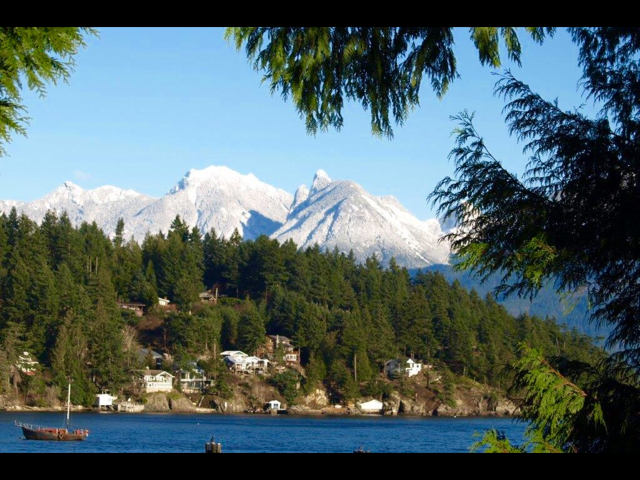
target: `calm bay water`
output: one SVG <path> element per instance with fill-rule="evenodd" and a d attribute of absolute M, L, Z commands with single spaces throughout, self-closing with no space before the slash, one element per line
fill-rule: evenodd
<path fill-rule="evenodd" d="M 87 441 L 78 443 L 55 443 L 27 441 L 23 439 L 21 430 L 13 425 L 14 420 L 47 426 L 59 426 L 62 421 L 62 414 L 0 413 L 0 452 L 74 452 L 139 452 L 159 453 L 163 452 L 202 453 L 206 442 L 213 436 L 222 444 L 224 453 L 259 452 L 286 452 L 349 453 L 361 447 L 376 453 L 391 452 L 433 453 L 438 452 L 467 452 L 476 439 L 472 435 L 493 428 L 503 431 L 515 442 L 522 442 L 525 425 L 505 418 L 450 418 L 324 417 L 178 415 L 75 414 L 72 419 L 77 426 L 90 429 L 91 435 Z"/>

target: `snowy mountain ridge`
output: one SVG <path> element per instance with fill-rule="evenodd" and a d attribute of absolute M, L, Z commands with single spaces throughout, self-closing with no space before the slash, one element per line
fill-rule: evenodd
<path fill-rule="evenodd" d="M 293 195 L 261 181 L 252 174 L 244 175 L 224 166 L 213 166 L 200 170 L 192 169 L 164 196 L 158 199 L 130 190 L 109 186 L 87 191 L 69 181 L 46 196 L 32 202 L 0 201 L 0 212 L 8 213 L 13 207 L 40 223 L 49 209 L 61 214 L 66 211 L 73 224 L 95 221 L 109 236 L 114 234 L 118 219 L 125 220 L 125 235 L 141 242 L 147 233 L 167 231 L 176 215 L 180 215 L 188 224 L 198 227 L 202 233 L 215 229 L 217 234 L 228 238 L 236 228 L 248 240 L 267 235 L 280 241 L 293 240 L 301 249 L 317 244 L 326 249 L 336 248 L 345 253 L 353 251 L 359 262 L 374 254 L 386 265 L 393 256 L 402 267 L 421 268 L 436 264 L 448 264 L 450 247 L 438 240 L 444 233 L 437 219 L 420 221 L 393 196 L 375 197 L 353 181 L 333 180 L 322 169 L 316 173 L 310 187 L 303 185 Z"/>

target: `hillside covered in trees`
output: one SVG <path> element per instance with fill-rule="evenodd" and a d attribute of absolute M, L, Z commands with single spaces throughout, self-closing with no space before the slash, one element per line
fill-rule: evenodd
<path fill-rule="evenodd" d="M 523 342 L 548 353 L 586 361 L 602 355 L 589 338 L 550 321 L 524 315 L 514 318 L 490 296 L 483 298 L 455 282 L 450 285 L 441 273 L 420 273 L 413 278 L 393 261 L 386 270 L 374 257 L 359 265 L 353 255 L 322 251 L 317 247 L 300 251 L 292 241 L 281 244 L 264 236 L 244 243 L 238 233 L 225 240 L 212 231 L 203 235 L 176 217 L 169 232 L 146 236 L 142 245 L 122 238 L 123 223 L 112 240 L 93 223 L 74 228 L 66 215 L 47 214 L 40 226 L 15 211 L 0 217 L 0 395 L 20 389 L 25 396 L 44 391 L 47 386 L 64 386 L 70 377 L 74 382 L 74 403 L 91 404 L 94 394 L 103 388 L 117 393 L 129 383 L 131 370 L 139 367 L 138 347 L 152 345 L 181 362 L 199 361 L 209 371 L 221 368 L 215 354 L 223 349 L 240 349 L 252 355 L 261 345 L 267 333 L 289 336 L 301 350 L 305 375 L 301 385 L 308 387 L 322 382 L 336 398 L 351 399 L 375 393 L 384 361 L 401 356 L 418 358 L 447 372 L 498 387 L 507 385 L 500 374 L 504 366 L 519 358 L 518 345 Z M 23 350 L 36 356 L 47 375 L 16 380 L 14 365 Z M 142 319 L 118 308 L 117 300 L 144 302 L 151 313 Z M 217 305 L 200 305 L 199 293 L 214 287 L 222 296 Z M 158 297 L 167 297 L 178 308 L 170 313 L 157 308 Z M 152 317 L 157 323 L 153 337 L 141 326 Z"/>

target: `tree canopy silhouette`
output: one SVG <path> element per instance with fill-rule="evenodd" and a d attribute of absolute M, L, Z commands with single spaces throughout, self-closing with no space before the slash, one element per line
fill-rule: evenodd
<path fill-rule="evenodd" d="M 358 101 L 371 112 L 372 131 L 377 135 L 393 136 L 392 123 L 402 124 L 412 109 L 419 104 L 419 94 L 423 80 L 428 81 L 438 97 L 444 95 L 452 81 L 459 77 L 454 48 L 453 27 L 228 27 L 225 37 L 233 40 L 238 49 L 244 47 L 256 70 L 264 72 L 264 81 L 269 82 L 272 92 L 279 91 L 285 99 L 291 97 L 309 132 L 313 133 L 333 127 L 339 130 L 343 125 L 342 111 L 346 100 Z M 520 63 L 521 47 L 516 27 L 470 27 L 470 36 L 476 47 L 482 65 L 501 66 L 500 40 L 503 39 L 509 58 Z M 536 42 L 542 43 L 546 36 L 553 35 L 555 29 L 550 27 L 523 27 Z"/>
<path fill-rule="evenodd" d="M 41 96 L 46 95 L 46 84 L 67 81 L 74 66 L 74 57 L 80 48 L 85 46 L 85 36 L 96 34 L 96 30 L 86 27 L 0 27 L 0 156 L 6 153 L 1 144 L 10 142 L 13 133 L 26 134 L 25 124 L 30 120 L 24 116 L 25 107 L 22 103 L 21 91 L 25 83 L 28 88 L 35 91 Z"/>

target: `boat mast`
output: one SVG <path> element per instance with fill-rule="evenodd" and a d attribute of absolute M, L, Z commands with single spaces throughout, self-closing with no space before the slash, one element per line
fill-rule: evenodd
<path fill-rule="evenodd" d="M 71 383 L 69 383 L 68 388 L 68 392 L 67 411 L 67 418 L 66 416 L 67 422 L 67 426 L 71 425 L 70 424 L 70 411 L 71 391 Z"/>

